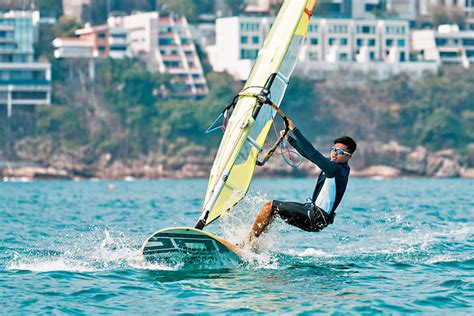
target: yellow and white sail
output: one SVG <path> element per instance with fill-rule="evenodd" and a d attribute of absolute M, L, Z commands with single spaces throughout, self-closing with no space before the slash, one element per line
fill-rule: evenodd
<path fill-rule="evenodd" d="M 275 111 L 268 105 L 260 105 L 255 95 L 262 94 L 265 90 L 271 102 L 279 106 L 282 100 L 308 30 L 309 21 L 317 0 L 285 0 L 277 16 L 261 50 L 230 118 L 218 150 L 211 172 L 200 221 L 196 226 L 202 228 L 223 214 L 241 200 L 245 195 L 249 187 L 259 153 L 264 143 L 270 128 Z"/>

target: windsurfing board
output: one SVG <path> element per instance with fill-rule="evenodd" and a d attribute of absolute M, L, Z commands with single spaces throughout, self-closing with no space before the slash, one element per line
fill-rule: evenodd
<path fill-rule="evenodd" d="M 162 263 L 174 263 L 185 262 L 183 263 L 204 262 L 210 260 L 229 260 L 235 262 L 241 262 L 241 252 L 236 246 L 210 233 L 198 229 L 186 227 L 175 227 L 173 228 L 167 228 L 156 232 L 146 239 L 141 249 L 142 253 L 146 261 Z"/>

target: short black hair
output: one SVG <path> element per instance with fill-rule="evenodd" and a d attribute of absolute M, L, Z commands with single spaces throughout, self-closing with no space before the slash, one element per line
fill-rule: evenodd
<path fill-rule="evenodd" d="M 351 137 L 347 136 L 343 136 L 334 140 L 334 144 L 339 143 L 343 144 L 346 146 L 347 146 L 348 151 L 352 154 L 353 153 L 356 151 L 357 145 L 355 141 Z"/>

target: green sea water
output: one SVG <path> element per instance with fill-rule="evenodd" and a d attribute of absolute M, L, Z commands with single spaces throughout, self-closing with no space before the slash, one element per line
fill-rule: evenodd
<path fill-rule="evenodd" d="M 146 237 L 156 230 L 172 226 L 192 226 L 198 218 L 206 186 L 206 180 L 186 180 L 67 182 L 0 183 L 0 294 L 1 314 L 195 314 L 345 314 L 404 314 L 408 313 L 441 314 L 474 314 L 474 180 L 407 179 L 385 180 L 351 179 L 346 195 L 338 209 L 335 224 L 319 233 L 306 233 L 279 221 L 260 240 L 259 253 L 248 253 L 242 265 L 213 264 L 200 269 L 145 263 L 140 255 L 139 248 Z M 259 209 L 267 199 L 303 201 L 312 193 L 315 179 L 272 179 L 254 181 L 246 199 L 227 216 L 209 226 L 209 231 L 232 242 L 239 242 L 245 237 Z"/>

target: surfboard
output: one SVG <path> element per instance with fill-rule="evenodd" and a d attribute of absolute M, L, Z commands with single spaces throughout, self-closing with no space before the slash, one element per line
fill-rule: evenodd
<path fill-rule="evenodd" d="M 204 262 L 214 260 L 229 260 L 237 263 L 241 261 L 240 252 L 238 248 L 229 242 L 222 239 L 208 232 L 193 228 L 187 227 L 174 227 L 160 230 L 156 232 L 146 239 L 141 249 L 142 253 L 146 261 L 166 264 Z"/>

